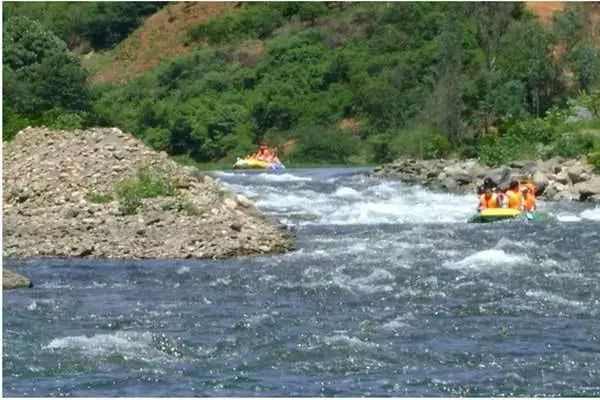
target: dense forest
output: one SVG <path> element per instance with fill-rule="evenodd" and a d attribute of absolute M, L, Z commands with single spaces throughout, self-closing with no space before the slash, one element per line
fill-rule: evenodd
<path fill-rule="evenodd" d="M 123 83 L 92 83 L 80 60 L 88 51 L 101 52 L 116 47 L 150 15 L 169 3 L 4 3 L 3 24 L 3 140 L 9 140 L 22 128 L 32 124 L 71 129 L 95 125 L 120 127 L 137 135 L 152 147 L 189 161 L 229 163 L 263 141 L 281 148 L 290 164 L 386 162 L 397 157 L 478 157 L 491 166 L 516 159 L 588 156 L 588 160 L 600 166 L 600 33 L 590 16 L 600 12 L 594 4 L 570 3 L 545 24 L 521 3 L 333 3 L 244 3 L 188 30 L 185 44 L 193 49 L 187 54 L 164 60 L 159 66 Z"/>

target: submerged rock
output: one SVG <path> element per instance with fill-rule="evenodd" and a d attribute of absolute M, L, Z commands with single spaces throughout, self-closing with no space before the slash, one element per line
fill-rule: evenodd
<path fill-rule="evenodd" d="M 3 289 L 7 289 L 26 288 L 33 286 L 32 285 L 31 281 L 27 278 L 15 272 L 3 268 Z"/>

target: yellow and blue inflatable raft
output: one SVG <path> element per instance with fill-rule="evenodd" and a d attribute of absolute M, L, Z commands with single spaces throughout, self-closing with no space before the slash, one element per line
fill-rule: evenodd
<path fill-rule="evenodd" d="M 251 158 L 242 159 L 238 158 L 236 162 L 233 166 L 234 169 L 259 169 L 274 170 L 278 170 L 285 169 L 284 165 L 280 163 L 276 163 L 259 160 Z"/>
<path fill-rule="evenodd" d="M 516 219 L 539 220 L 545 219 L 545 215 L 537 212 L 521 212 L 520 210 L 509 208 L 489 208 L 481 211 L 470 219 L 469 222 L 478 223 L 482 223 L 499 221 L 503 220 Z"/>

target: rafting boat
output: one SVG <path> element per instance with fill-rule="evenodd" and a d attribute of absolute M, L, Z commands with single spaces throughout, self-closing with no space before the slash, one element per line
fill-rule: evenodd
<path fill-rule="evenodd" d="M 278 170 L 285 169 L 285 166 L 281 163 L 273 162 L 269 162 L 252 158 L 248 158 L 244 159 L 238 158 L 236 162 L 233 166 L 234 169 L 263 169 L 275 171 Z"/>
<path fill-rule="evenodd" d="M 537 221 L 547 219 L 547 214 L 536 212 L 521 212 L 520 210 L 509 208 L 489 208 L 483 210 L 471 218 L 468 222 L 477 223 L 482 223 L 513 219 L 524 219 Z"/>

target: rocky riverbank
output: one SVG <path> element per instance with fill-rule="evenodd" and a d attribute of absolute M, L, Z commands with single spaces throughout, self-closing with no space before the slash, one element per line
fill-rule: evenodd
<path fill-rule="evenodd" d="M 484 166 L 476 160 L 425 160 L 401 159 L 381 166 L 375 169 L 374 175 L 387 178 L 397 179 L 410 183 L 423 185 L 434 190 L 440 190 L 458 193 L 474 193 L 485 177 L 491 177 L 502 188 L 507 188 L 509 183 L 513 179 L 525 180 L 531 177 L 538 189 L 538 195 L 548 200 L 600 201 L 600 175 L 594 173 L 592 166 L 586 163 L 584 159 L 568 159 L 554 158 L 549 160 L 525 161 L 517 161 L 499 168 L 492 168 Z"/>
<path fill-rule="evenodd" d="M 18 134 L 13 141 L 4 145 L 3 197 L 4 255 L 10 257 L 48 256 L 53 257 L 154 258 L 220 258 L 281 252 L 292 247 L 292 239 L 287 232 L 262 216 L 248 199 L 225 191 L 217 182 L 192 168 L 179 165 L 162 152 L 158 153 L 148 148 L 139 140 L 115 128 L 101 128 L 71 131 L 55 131 L 44 128 L 28 128 Z M 127 189 L 117 190 L 126 181 L 135 182 L 142 172 L 151 177 L 159 176 L 163 185 L 168 187 L 168 193 L 156 196 L 147 193 L 153 188 L 141 188 L 142 198 L 128 198 Z"/>

